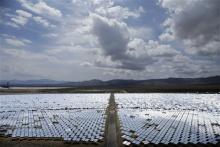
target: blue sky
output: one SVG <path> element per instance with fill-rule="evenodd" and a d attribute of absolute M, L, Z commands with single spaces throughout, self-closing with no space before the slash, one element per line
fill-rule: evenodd
<path fill-rule="evenodd" d="M 219 66 L 220 60 L 220 22 L 220 1 L 216 0 L 187 0 L 183 1 L 173 0 L 90 0 L 86 1 L 78 0 L 2 0 L 0 4 L 0 80 L 8 80 L 17 79 L 21 80 L 30 79 L 46 79 L 78 81 L 94 79 L 108 80 L 117 78 L 128 79 L 142 79 L 176 77 L 203 77 L 216 75 L 220 75 L 220 70 Z"/>

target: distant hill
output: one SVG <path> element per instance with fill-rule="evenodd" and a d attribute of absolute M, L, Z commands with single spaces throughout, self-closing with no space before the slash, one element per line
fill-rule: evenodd
<path fill-rule="evenodd" d="M 50 80 L 46 79 L 34 80 L 20 80 L 0 81 L 0 86 L 5 86 L 8 82 L 11 87 L 15 86 L 18 87 L 51 87 L 82 87 L 101 86 L 109 86 L 107 87 L 116 86 L 114 87 L 123 86 L 132 86 L 139 85 L 137 86 L 152 85 L 154 86 L 159 85 L 220 85 L 220 76 L 212 76 L 214 77 L 198 78 L 176 78 L 158 79 L 138 80 L 132 80 L 116 79 L 107 81 L 97 80 L 97 79 L 86 81 L 78 82 L 58 81 Z"/>
<path fill-rule="evenodd" d="M 4 80 L 0 81 L 0 86 L 3 86 L 9 82 L 9 85 L 12 86 L 19 86 L 17 87 L 22 86 L 50 86 L 54 85 L 57 86 L 63 83 L 66 83 L 63 81 L 58 81 L 46 79 L 40 79 L 38 80 L 10 80 L 8 81 Z"/>

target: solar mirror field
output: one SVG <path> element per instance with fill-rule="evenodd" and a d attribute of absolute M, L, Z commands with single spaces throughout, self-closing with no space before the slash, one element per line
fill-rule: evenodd
<path fill-rule="evenodd" d="M 0 95 L 0 145 L 6 140 L 10 140 L 10 142 L 17 142 L 21 143 L 27 141 L 56 141 L 73 146 L 162 146 L 166 145 L 170 146 L 199 145 L 219 146 L 220 138 L 220 94 L 197 94 L 189 93 L 185 94 L 163 93 L 135 93 L 131 94 L 125 93 L 117 93 L 113 94 L 107 93 L 105 94 L 36 94 Z M 112 135 L 115 137 L 108 137 Z"/>

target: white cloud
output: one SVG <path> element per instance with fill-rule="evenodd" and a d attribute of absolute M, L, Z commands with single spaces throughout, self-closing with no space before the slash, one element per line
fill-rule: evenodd
<path fill-rule="evenodd" d="M 209 0 L 211 1 L 203 0 L 187 0 L 183 1 L 169 0 L 160 0 L 161 6 L 169 10 L 170 17 L 163 24 L 166 28 L 165 32 L 160 37 L 161 40 L 173 39 L 174 38 L 183 41 L 187 52 L 199 55 L 208 56 L 220 56 L 220 36 L 219 38 L 220 31 L 219 26 L 220 28 L 220 17 L 219 12 L 220 0 Z"/>
<path fill-rule="evenodd" d="M 212 57 L 219 56 L 220 54 L 220 41 L 211 41 L 207 43 L 202 46 L 201 45 L 198 50 L 198 47 L 192 44 L 193 42 L 189 40 L 188 40 L 186 41 L 185 42 L 186 46 L 188 46 L 188 48 L 186 48 L 186 52 L 190 54 L 198 54 L 204 56 L 214 56 Z"/>
<path fill-rule="evenodd" d="M 38 23 L 39 24 L 43 25 L 45 27 L 53 27 L 53 25 L 52 25 L 45 19 L 39 16 L 35 16 L 37 17 L 33 17 L 34 21 Z"/>
<path fill-rule="evenodd" d="M 15 23 L 13 26 L 13 23 L 8 22 L 10 23 L 7 24 L 15 27 L 19 25 L 24 26 L 28 21 L 30 17 L 31 19 L 32 15 L 32 14 L 27 12 L 23 10 L 16 10 L 16 14 L 18 15 L 11 17 L 11 21 Z"/>
<path fill-rule="evenodd" d="M 54 38 L 58 37 L 58 34 L 54 33 L 48 33 L 46 34 L 42 34 L 43 37 Z"/>
<path fill-rule="evenodd" d="M 30 22 L 31 18 L 33 18 L 34 21 L 39 24 L 44 26 L 45 27 L 55 27 L 54 25 L 50 23 L 47 19 L 45 19 L 40 16 L 34 16 L 32 17 L 32 14 L 26 11 L 22 10 L 16 10 L 16 14 L 18 15 L 12 15 L 8 14 L 8 17 L 12 17 L 10 18 L 11 22 L 6 22 L 6 25 L 11 26 L 16 28 L 20 28 L 21 26 L 25 26 L 28 22 L 29 20 Z"/>
<path fill-rule="evenodd" d="M 10 26 L 16 28 L 20 28 L 18 25 L 12 22 L 5 22 L 5 25 Z"/>
<path fill-rule="evenodd" d="M 124 19 L 128 19 L 129 17 L 138 18 L 141 14 L 145 12 L 143 8 L 141 6 L 136 10 L 131 11 L 131 9 L 130 11 L 127 7 L 117 6 L 104 7 L 106 6 L 102 7 L 98 7 L 95 11 L 100 15 L 108 18 L 112 18 L 120 20 Z"/>
<path fill-rule="evenodd" d="M 10 72 L 7 72 L 7 66 L 5 66 L 5 76 L 9 75 L 20 78 L 31 77 L 31 75 L 43 77 L 65 79 L 81 80 L 90 79 L 95 77 L 104 79 L 119 78 L 131 78 L 140 79 L 176 76 L 188 77 L 191 76 L 203 76 L 216 74 L 220 73 L 217 60 L 213 56 L 219 53 L 219 40 L 213 40 L 213 37 L 204 26 L 204 22 L 197 21 L 194 17 L 202 12 L 193 4 L 196 2 L 204 3 L 204 0 L 200 0 L 196 1 L 192 0 L 179 1 L 175 0 L 160 0 L 160 5 L 168 11 L 167 14 L 158 14 L 164 11 L 154 12 L 159 16 L 154 18 L 156 23 L 161 19 L 161 15 L 165 16 L 170 15 L 162 25 L 164 30 L 162 34 L 157 36 L 161 31 L 157 23 L 155 26 L 148 23 L 148 17 L 153 13 L 146 8 L 136 6 L 120 2 L 114 2 L 110 0 L 94 0 L 87 1 L 77 0 L 61 2 L 56 0 L 56 2 L 41 0 L 30 1 L 26 0 L 18 0 L 24 10 L 18 10 L 13 15 L 14 10 L 6 11 L 4 24 L 18 28 L 11 31 L 26 31 L 28 32 L 14 37 L 1 35 L 0 38 L 3 42 L 3 46 L 10 47 L 0 51 L 0 60 L 7 64 Z M 189 27 L 190 31 L 186 31 L 185 26 L 192 26 L 187 22 L 200 22 L 201 26 L 194 23 L 195 27 Z M 196 55 L 212 55 L 213 62 L 206 59 Z M 36 32 L 36 40 L 28 35 L 32 32 Z M 186 49 L 182 51 L 183 46 L 179 46 L 179 41 L 183 41 Z M 23 39 L 29 37 L 34 41 L 33 46 L 29 45 L 32 41 Z M 211 24 L 213 20 L 209 10 L 205 9 L 206 13 L 210 15 Z M 215 28 L 211 25 L 207 27 L 214 32 Z M 50 28 L 56 23 L 57 29 Z M 204 19 L 208 22 L 208 18 L 204 13 Z M 194 5 L 194 11 L 189 11 L 192 9 L 190 5 Z M 184 51 L 191 53 L 195 56 L 187 54 Z M 190 15 L 184 16 L 188 11 Z M 39 24 L 36 29 L 35 22 Z M 50 27 L 46 29 L 40 26 Z M 202 46 L 198 47 L 201 41 Z M 211 40 L 206 38 L 210 36 Z M 178 51 L 180 47 L 181 51 Z"/>
<path fill-rule="evenodd" d="M 161 41 L 173 41 L 175 39 L 173 35 L 169 33 L 164 33 L 160 35 L 159 38 Z"/>
<path fill-rule="evenodd" d="M 28 19 L 24 17 L 16 16 L 18 17 L 12 18 L 11 19 L 12 21 L 19 25 L 20 25 L 24 26 L 27 22 Z"/>
<path fill-rule="evenodd" d="M 80 66 L 86 67 L 90 67 L 94 65 L 93 64 L 87 61 L 83 61 L 85 62 L 80 63 Z"/>
<path fill-rule="evenodd" d="M 13 37 L 9 38 L 5 38 L 5 42 L 10 45 L 17 47 L 22 47 L 28 44 L 33 43 L 29 40 L 25 39 L 17 39 L 16 37 Z"/>
<path fill-rule="evenodd" d="M 61 17 L 62 15 L 61 11 L 48 5 L 48 4 L 43 1 L 38 1 L 37 3 L 33 3 L 29 1 L 25 0 L 17 0 L 21 3 L 22 7 L 37 14 L 45 15 L 55 17 Z"/>
<path fill-rule="evenodd" d="M 29 44 L 33 42 L 27 39 L 22 39 L 22 40 L 25 44 Z"/>
<path fill-rule="evenodd" d="M 169 45 L 163 45 L 156 41 L 151 40 L 147 41 L 147 42 L 140 38 L 130 38 L 130 32 L 128 26 L 124 23 L 118 21 L 114 19 L 108 19 L 98 15 L 94 14 L 92 15 L 93 23 L 92 32 L 98 39 L 99 45 L 100 43 L 102 55 L 107 59 L 97 60 L 95 64 L 100 67 L 108 67 L 112 68 L 112 67 L 121 69 L 138 70 L 145 70 L 146 66 L 153 63 L 153 62 L 157 62 L 157 57 L 163 58 L 172 57 L 180 53 L 174 49 Z"/>
<path fill-rule="evenodd" d="M 172 47 L 169 45 L 159 44 L 159 42 L 150 40 L 147 45 L 148 54 L 151 56 L 162 57 L 162 58 L 165 57 L 171 57 L 175 56 L 180 53 L 180 52 L 176 50 Z"/>
<path fill-rule="evenodd" d="M 175 56 L 180 53 L 169 45 L 160 44 L 158 41 L 148 40 L 150 41 L 146 42 L 145 41 L 141 39 L 135 38 L 135 39 L 129 42 L 128 47 L 129 48 L 128 52 L 131 56 L 142 57 L 140 56 L 145 56 L 150 58 L 159 57 L 165 58 L 166 57 L 171 57 Z"/>
<path fill-rule="evenodd" d="M 107 56 L 98 55 L 95 60 L 94 65 L 94 66 L 104 68 L 113 68 L 117 69 L 119 67 L 123 65 L 121 63 L 116 61 L 112 61 L 111 57 L 109 56 L 105 57 Z"/>
<path fill-rule="evenodd" d="M 32 17 L 32 14 L 27 12 L 23 10 L 16 10 L 16 13 L 19 15 L 27 18 Z"/>
<path fill-rule="evenodd" d="M 5 39 L 6 43 L 10 45 L 20 47 L 21 46 L 25 46 L 24 42 L 21 41 L 17 39 L 16 39 L 9 38 Z"/>
<path fill-rule="evenodd" d="M 192 3 L 194 1 L 198 1 L 196 0 L 159 0 L 160 5 L 165 8 L 168 8 L 170 12 L 171 12 L 175 11 L 173 12 L 178 13 L 181 11 L 186 7 Z"/>
<path fill-rule="evenodd" d="M 147 27 L 129 27 L 129 31 L 131 36 L 131 38 L 140 38 L 144 40 L 148 40 L 151 39 L 154 33 L 152 29 L 153 28 Z"/>

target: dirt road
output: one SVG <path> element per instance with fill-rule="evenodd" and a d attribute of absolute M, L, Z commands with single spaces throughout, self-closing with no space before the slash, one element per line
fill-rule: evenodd
<path fill-rule="evenodd" d="M 114 96 L 115 95 L 111 94 L 109 104 L 108 118 L 107 119 L 108 125 L 106 139 L 107 139 L 106 143 L 106 147 L 118 147 L 117 140 L 116 124 L 116 106 L 114 98 Z"/>

